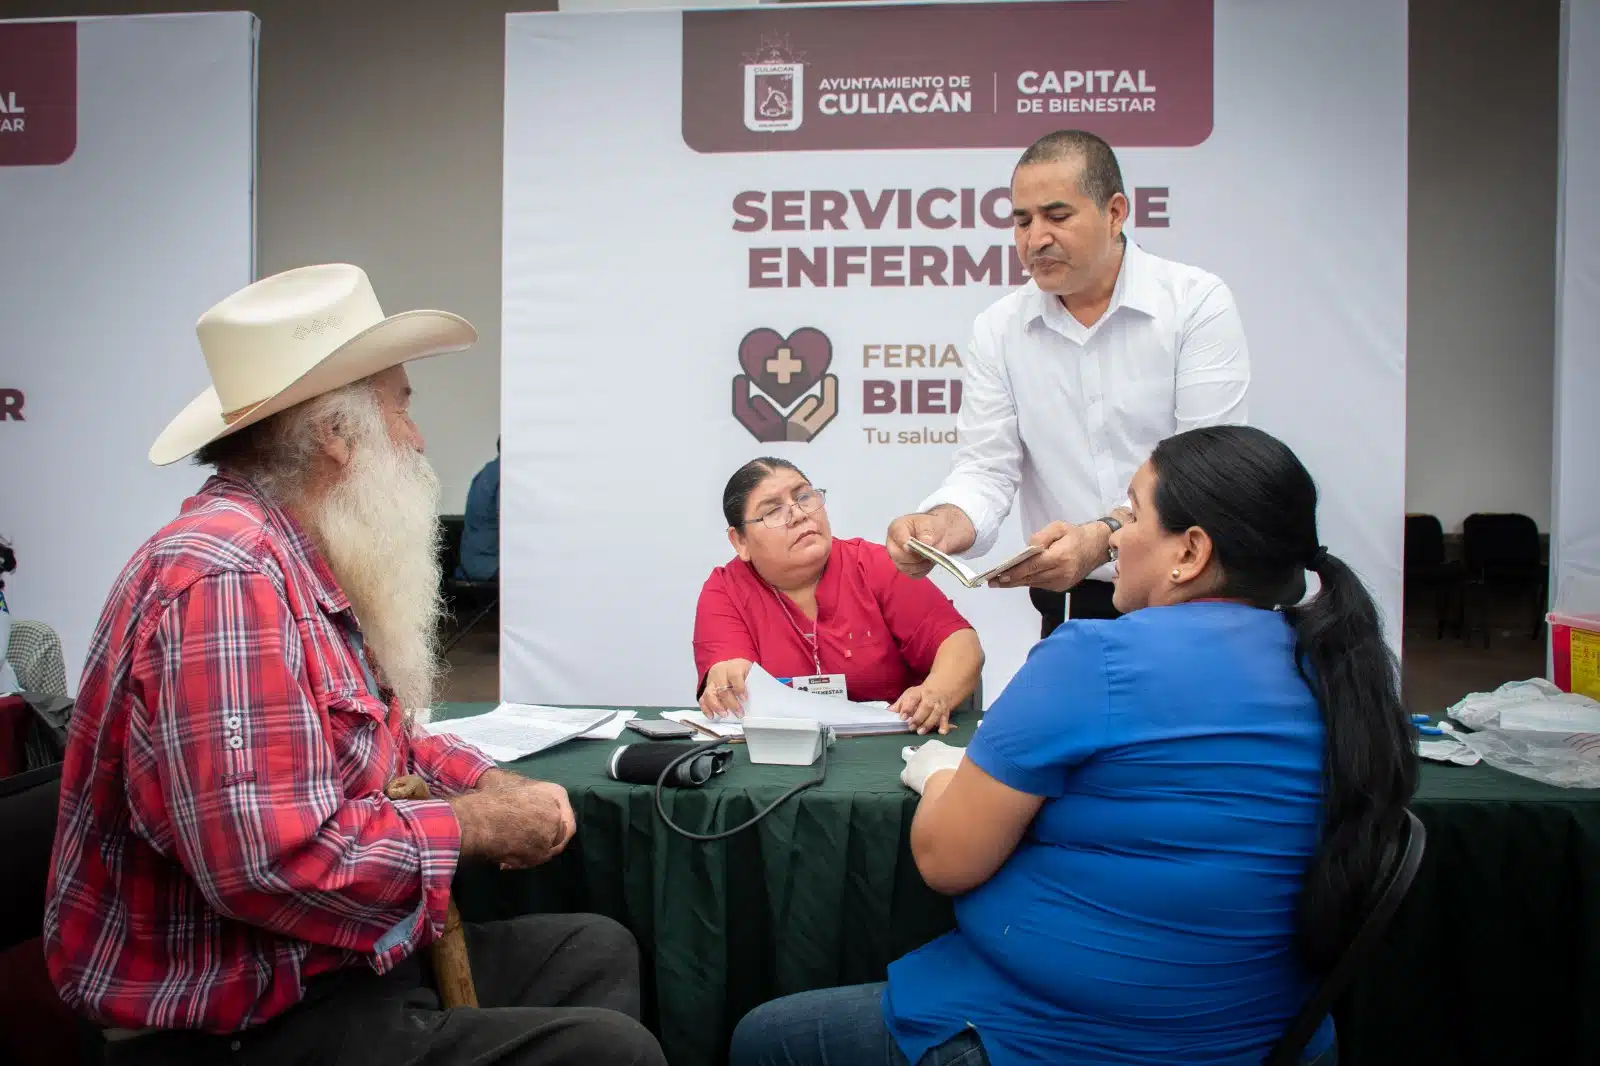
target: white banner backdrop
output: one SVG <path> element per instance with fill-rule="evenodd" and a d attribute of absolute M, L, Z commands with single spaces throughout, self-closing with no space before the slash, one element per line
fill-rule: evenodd
<path fill-rule="evenodd" d="M 1294 445 L 1323 486 L 1322 539 L 1363 572 L 1398 634 L 1404 462 L 1406 27 L 1403 0 L 1352 3 L 1131 0 L 1125 2 L 786 6 L 723 11 L 512 15 L 508 18 L 503 325 L 502 698 L 525 701 L 684 705 L 693 702 L 692 617 L 705 575 L 730 557 L 718 502 L 733 469 L 760 454 L 786 456 L 826 489 L 835 535 L 877 539 L 945 476 L 954 446 L 951 407 L 974 315 L 1025 279 L 1012 265 L 1006 187 L 1020 148 L 1048 130 L 1076 125 L 1103 134 L 1117 147 L 1134 204 L 1134 237 L 1150 251 L 1211 269 L 1234 289 L 1254 359 L 1250 418 Z M 962 590 L 941 578 L 989 651 L 986 697 L 1001 690 L 1037 636 L 1038 619 L 1022 591 Z M 798 374 L 816 396 L 835 377 L 838 414 L 813 436 L 741 401 L 739 376 L 783 412 L 807 403 L 757 365 L 782 340 L 817 347 Z M 1014 551 L 1025 538 L 1012 517 L 995 553 Z"/>
<path fill-rule="evenodd" d="M 252 278 L 256 20 L 244 13 L 0 23 L 0 277 L 0 534 L 14 543 L 19 568 L 5 583 L 13 616 L 49 622 L 63 637 L 69 687 L 75 692 L 87 646 L 112 581 L 138 545 L 171 518 L 202 477 L 187 464 L 158 470 L 145 456 L 164 423 L 209 383 L 192 327 L 205 308 Z"/>
<path fill-rule="evenodd" d="M 1600 184 L 1600 0 L 1566 0 L 1563 8 L 1555 394 L 1555 473 L 1551 546 L 1552 602 L 1557 610 L 1600 616 L 1600 444 L 1600 255 L 1600 205 L 1592 193 Z"/>

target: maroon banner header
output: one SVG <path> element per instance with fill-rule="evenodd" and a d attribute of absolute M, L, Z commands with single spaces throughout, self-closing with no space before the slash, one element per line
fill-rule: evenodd
<path fill-rule="evenodd" d="M 1079 128 L 1099 134 L 1116 147 L 1193 147 L 1209 137 L 1213 121 L 1213 0 L 1071 0 L 1057 3 L 981 3 L 699 11 L 683 12 L 682 136 L 690 148 L 703 153 L 835 150 L 1021 148 L 1052 129 Z"/>
<path fill-rule="evenodd" d="M 44 166 L 64 163 L 74 154 L 77 136 L 77 26 L 75 21 L 0 24 L 0 166 Z"/>

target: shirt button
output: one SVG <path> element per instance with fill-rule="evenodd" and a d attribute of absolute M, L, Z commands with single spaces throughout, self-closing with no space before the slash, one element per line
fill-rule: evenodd
<path fill-rule="evenodd" d="M 242 720 L 240 716 L 235 715 L 228 718 L 226 724 L 230 730 L 238 730 L 241 726 Z"/>
<path fill-rule="evenodd" d="M 240 1041 L 235 1040 L 230 1043 L 230 1050 L 236 1052 L 240 1050 L 242 1045 Z"/>
<path fill-rule="evenodd" d="M 852 652 L 847 649 L 844 654 L 846 658 L 852 658 Z"/>
<path fill-rule="evenodd" d="M 242 748 L 243 744 L 242 738 L 236 735 L 231 737 L 230 737 L 228 742 L 230 747 L 236 750 Z"/>

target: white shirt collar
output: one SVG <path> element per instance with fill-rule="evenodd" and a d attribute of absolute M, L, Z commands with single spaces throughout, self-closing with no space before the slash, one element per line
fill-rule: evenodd
<path fill-rule="evenodd" d="M 1043 292 L 1032 279 L 1026 284 L 1033 301 L 1027 324 L 1031 327 L 1037 322 L 1043 321 L 1059 332 L 1075 338 L 1091 333 L 1111 318 L 1121 308 L 1128 308 L 1154 318 L 1160 315 L 1160 304 L 1147 255 L 1126 232 L 1124 253 L 1110 303 L 1106 311 L 1094 325 L 1086 327 L 1068 312 L 1056 296 Z"/>

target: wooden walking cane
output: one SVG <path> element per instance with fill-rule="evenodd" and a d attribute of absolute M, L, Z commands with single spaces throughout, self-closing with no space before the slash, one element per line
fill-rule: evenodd
<path fill-rule="evenodd" d="M 445 1008 L 478 1006 L 460 915 L 453 898 L 448 903 L 445 929 L 437 941 L 430 945 L 430 957 L 442 1004 Z M 396 778 L 385 787 L 385 795 L 392 800 L 428 800 L 431 796 L 427 784 L 420 776 L 405 775 Z"/>

